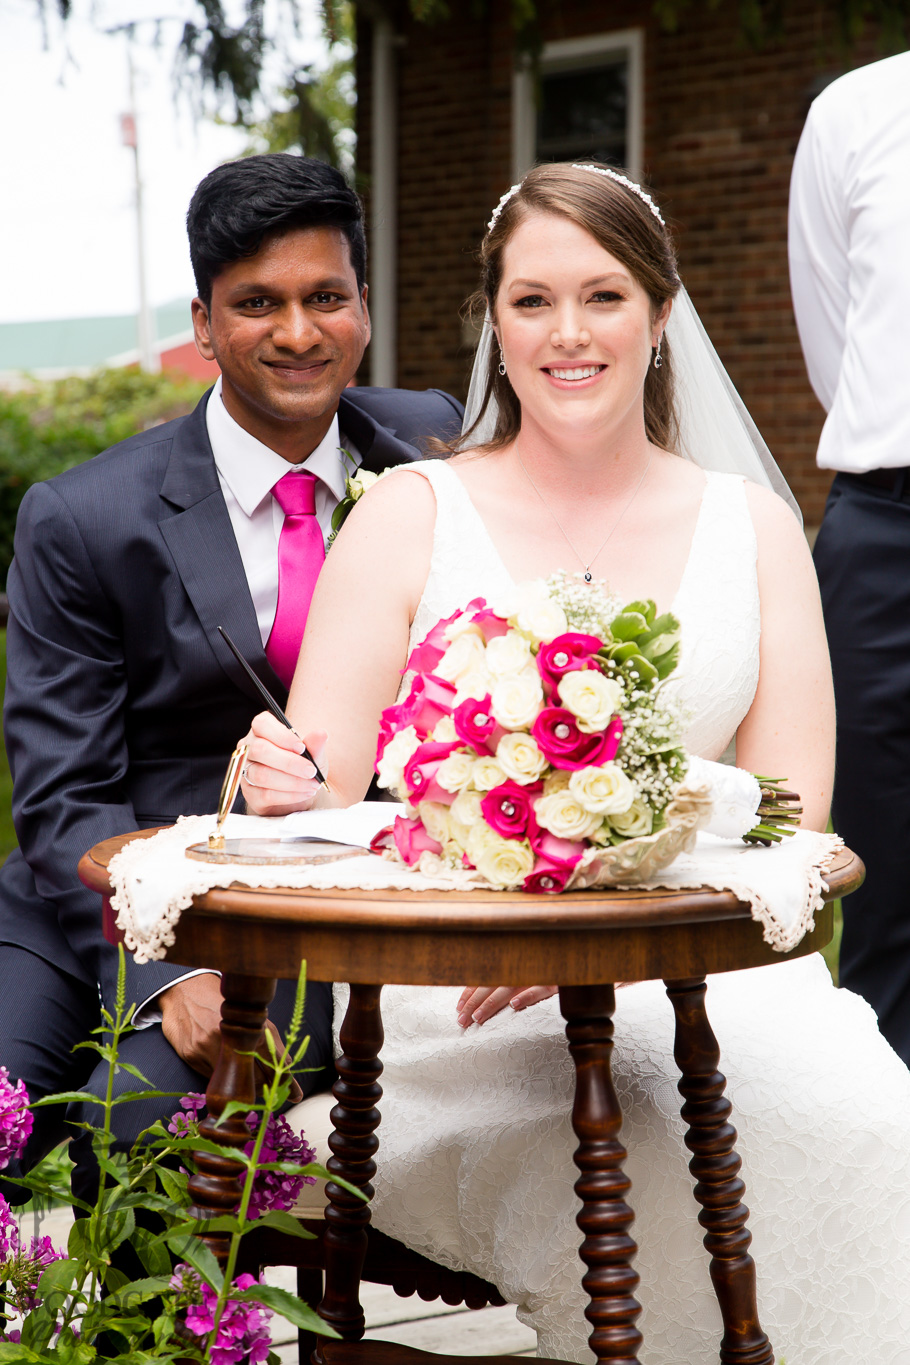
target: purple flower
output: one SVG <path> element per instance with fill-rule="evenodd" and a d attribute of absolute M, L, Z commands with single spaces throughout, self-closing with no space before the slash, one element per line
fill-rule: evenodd
<path fill-rule="evenodd" d="M 267 1360 L 271 1343 L 268 1322 L 272 1315 L 270 1310 L 254 1302 L 241 1302 L 227 1299 L 209 1355 L 210 1365 L 259 1365 Z M 198 1337 L 205 1337 L 214 1330 L 218 1294 L 185 1265 L 179 1265 L 171 1282 L 174 1287 L 194 1295 L 196 1301 L 189 1304 L 186 1311 L 186 1328 Z M 251 1274 L 242 1274 L 234 1282 L 238 1289 L 245 1290 L 259 1283 Z"/>
<path fill-rule="evenodd" d="M 0 1262 L 7 1262 L 18 1253 L 20 1245 L 20 1235 L 17 1221 L 6 1199 L 0 1193 Z"/>
<path fill-rule="evenodd" d="M 66 1253 L 55 1249 L 49 1236 L 37 1237 L 33 1236 L 28 1249 L 20 1254 L 20 1264 L 25 1282 L 18 1295 L 17 1304 L 19 1311 L 25 1312 L 38 1307 L 42 1301 L 38 1294 L 39 1281 L 44 1270 L 55 1261 L 66 1258 Z"/>
<path fill-rule="evenodd" d="M 315 1184 L 315 1177 L 289 1174 L 284 1172 L 258 1170 L 255 1176 L 248 1213 L 250 1219 L 256 1218 L 271 1210 L 288 1210 L 292 1208 L 304 1184 Z M 302 1135 L 297 1135 L 284 1117 L 272 1115 L 269 1120 L 259 1159 L 262 1163 L 287 1162 L 304 1165 L 316 1160 L 316 1152 Z M 248 1114 L 247 1124 L 254 1137 L 258 1130 L 259 1116 L 255 1112 Z M 254 1138 L 243 1149 L 250 1156 L 254 1148 Z"/>
<path fill-rule="evenodd" d="M 13 1085 L 6 1067 L 0 1066 L 0 1169 L 6 1168 L 11 1158 L 19 1154 L 31 1133 L 33 1125 L 33 1116 L 28 1108 L 29 1096 L 21 1079 Z"/>
<path fill-rule="evenodd" d="M 180 1099 L 180 1106 L 184 1113 L 175 1113 L 168 1124 L 168 1132 L 177 1137 L 185 1137 L 194 1132 L 200 1120 L 200 1113 L 205 1108 L 206 1098 L 204 1094 L 192 1092 Z"/>

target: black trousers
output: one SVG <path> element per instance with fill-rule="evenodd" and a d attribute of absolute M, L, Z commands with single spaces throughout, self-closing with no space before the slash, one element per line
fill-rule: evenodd
<path fill-rule="evenodd" d="M 892 493 L 839 474 L 834 481 L 814 552 L 833 667 L 837 712 L 837 753 L 833 811 L 834 827 L 867 866 L 864 886 L 844 901 L 844 928 L 839 982 L 867 999 L 877 1013 L 881 1032 L 910 1067 L 910 868 L 905 860 L 910 852 L 910 500 L 910 486 Z"/>
<path fill-rule="evenodd" d="M 102 1097 L 106 1092 L 107 1066 L 90 1050 L 71 1051 L 100 1023 L 97 991 L 21 947 L 0 944 L 0 1062 L 14 1079 L 23 1079 L 32 1100 L 64 1090 L 83 1089 Z M 99 1121 L 98 1112 L 87 1112 L 93 1107 L 76 1104 L 35 1109 L 33 1131 L 20 1160 L 11 1163 L 4 1174 L 20 1176 L 62 1140 L 72 1137 L 70 1153 L 76 1164 L 72 1186 L 78 1196 L 92 1200 L 98 1183 L 89 1136 L 71 1127 L 73 1121 Z M 160 1024 L 128 1035 L 121 1044 L 121 1057 L 134 1065 L 160 1090 L 185 1093 L 204 1091 L 208 1081 L 180 1058 L 163 1036 Z M 300 1083 L 306 1095 L 328 1087 L 334 1078 L 332 1059 L 332 985 L 308 981 L 303 1030 L 311 1038 Z M 124 1150 L 157 1118 L 174 1113 L 180 1100 L 149 1099 L 122 1104 L 114 1109 L 116 1145 Z M 295 981 L 280 981 L 268 1014 L 283 1035 L 290 1022 L 296 986 Z M 135 1078 L 123 1069 L 115 1078 L 115 1094 L 142 1088 Z M 0 1174 L 0 1189 L 11 1203 L 25 1202 L 29 1192 L 5 1183 Z"/>

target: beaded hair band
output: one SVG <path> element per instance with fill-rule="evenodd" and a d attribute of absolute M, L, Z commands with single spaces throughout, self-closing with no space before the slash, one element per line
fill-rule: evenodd
<path fill-rule="evenodd" d="M 665 226 L 665 221 L 651 196 L 643 190 L 641 186 L 624 175 L 609 168 L 587 164 L 571 163 L 573 169 L 589 171 L 606 177 L 624 186 L 642 200 L 661 226 Z M 507 202 L 520 190 L 522 181 L 511 187 L 501 198 L 488 223 L 488 231 L 493 229 Z"/>

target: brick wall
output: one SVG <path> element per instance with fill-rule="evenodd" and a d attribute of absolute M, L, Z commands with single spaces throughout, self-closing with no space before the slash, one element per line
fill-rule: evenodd
<path fill-rule="evenodd" d="M 650 3 L 574 0 L 547 19 L 545 40 L 640 26 L 645 32 L 644 170 L 677 237 L 683 278 L 725 364 L 802 504 L 808 524 L 819 522 L 830 477 L 815 468 L 814 452 L 823 415 L 806 378 L 790 304 L 786 252 L 787 194 L 792 159 L 811 97 L 822 78 L 879 56 L 872 34 L 843 59 L 813 0 L 793 0 L 783 7 L 783 37 L 756 53 L 740 37 L 735 6 L 693 6 L 677 34 L 663 34 L 652 19 Z M 463 396 L 472 355 L 458 311 L 477 281 L 474 253 L 491 209 L 510 182 L 512 40 L 508 22 L 509 0 L 491 0 L 486 19 L 464 18 L 432 26 L 413 24 L 401 6 L 399 84 L 399 383 L 407 387 L 441 386 Z M 370 26 L 363 23 L 358 54 L 358 164 L 368 195 L 370 118 Z"/>

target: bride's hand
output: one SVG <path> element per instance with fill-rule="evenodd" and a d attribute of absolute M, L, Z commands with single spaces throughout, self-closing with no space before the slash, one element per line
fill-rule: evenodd
<path fill-rule="evenodd" d="M 276 817 L 313 806 L 321 789 L 312 761 L 302 756 L 301 738 L 266 711 L 255 717 L 245 741 L 249 746 L 243 770 L 241 789 L 250 814 Z M 307 748 L 315 757 L 325 773 L 324 749 L 326 740 L 324 733 L 304 736 Z"/>
<path fill-rule="evenodd" d="M 508 1005 L 517 1011 L 555 995 L 559 987 L 553 986 L 534 986 L 518 990 L 508 987 L 466 987 L 457 1003 L 456 1012 L 459 1025 L 466 1029 L 472 1022 L 482 1024 L 498 1013 Z"/>

